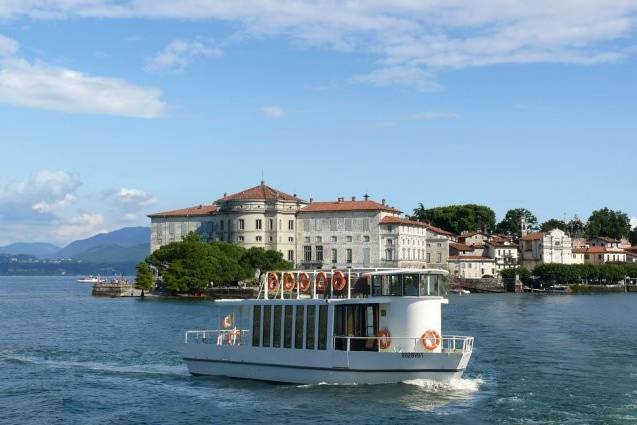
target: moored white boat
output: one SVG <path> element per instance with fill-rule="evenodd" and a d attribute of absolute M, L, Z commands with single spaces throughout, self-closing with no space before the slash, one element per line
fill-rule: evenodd
<path fill-rule="evenodd" d="M 446 303 L 447 272 L 442 270 L 391 269 L 351 271 L 346 274 L 338 271 L 329 271 L 268 273 L 259 298 L 248 300 L 216 300 L 219 329 L 187 331 L 185 335 L 184 361 L 193 375 L 211 375 L 305 384 L 329 383 L 350 384 L 381 384 L 417 379 L 448 381 L 461 376 L 468 365 L 473 346 L 473 337 L 442 335 L 441 305 Z"/>
<path fill-rule="evenodd" d="M 97 276 L 91 275 L 87 275 L 89 276 L 84 276 L 77 280 L 77 282 L 82 283 L 97 283 L 105 281 L 104 279 Z"/>

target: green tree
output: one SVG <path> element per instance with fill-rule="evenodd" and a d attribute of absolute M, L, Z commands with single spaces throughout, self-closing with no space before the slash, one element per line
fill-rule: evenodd
<path fill-rule="evenodd" d="M 506 278 L 514 278 L 517 274 L 520 280 L 524 283 L 529 283 L 531 280 L 531 272 L 527 269 L 523 267 L 514 267 L 510 268 L 507 268 L 500 271 L 501 277 Z"/>
<path fill-rule="evenodd" d="M 153 288 L 153 275 L 152 271 L 147 263 L 144 261 L 137 264 L 136 269 L 136 278 L 135 282 L 138 289 L 149 291 Z"/>
<path fill-rule="evenodd" d="M 495 224 L 495 212 L 487 206 L 471 204 L 445 206 L 426 209 L 421 202 L 418 207 L 414 209 L 412 219 L 425 222 L 453 233 L 458 234 L 464 231 L 481 231 L 488 232 L 492 230 Z"/>
<path fill-rule="evenodd" d="M 278 251 L 272 250 L 268 250 L 258 247 L 252 247 L 247 250 L 240 261 L 254 270 L 259 270 L 259 280 L 265 271 L 272 270 L 288 270 L 292 268 L 292 264 L 289 262 L 283 259 L 283 254 Z"/>
<path fill-rule="evenodd" d="M 541 224 L 540 229 L 543 232 L 547 232 L 556 228 L 566 232 L 568 231 L 568 225 L 564 221 L 556 219 L 550 219 Z"/>
<path fill-rule="evenodd" d="M 588 237 L 602 236 L 620 239 L 623 237 L 628 237 L 630 232 L 630 220 L 627 214 L 623 212 L 611 210 L 607 208 L 602 208 L 604 209 L 594 211 L 589 218 L 585 228 Z"/>
<path fill-rule="evenodd" d="M 538 230 L 537 223 L 537 218 L 529 210 L 522 208 L 508 210 L 503 220 L 497 224 L 495 232 L 512 236 L 520 237 L 520 222 L 522 217 L 526 217 L 527 229 L 533 231 Z"/>
<path fill-rule="evenodd" d="M 630 232 L 629 239 L 631 245 L 636 246 L 637 244 L 637 226 Z"/>
<path fill-rule="evenodd" d="M 585 226 L 580 219 L 576 216 L 574 218 L 567 223 L 567 233 L 572 237 L 583 237 L 584 235 Z"/>

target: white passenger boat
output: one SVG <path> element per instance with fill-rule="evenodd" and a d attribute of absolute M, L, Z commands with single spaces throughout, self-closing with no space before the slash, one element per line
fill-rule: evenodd
<path fill-rule="evenodd" d="M 444 335 L 442 331 L 441 304 L 447 304 L 447 271 L 433 269 L 392 269 L 388 270 L 313 271 L 269 272 L 263 279 L 258 299 L 216 301 L 219 329 L 186 331 L 184 359 L 192 375 L 212 375 L 301 384 L 333 383 L 342 384 L 370 384 L 393 383 L 417 379 L 447 381 L 461 377 L 469 361 L 473 346 L 473 337 Z"/>
<path fill-rule="evenodd" d="M 82 283 L 97 283 L 106 281 L 98 276 L 90 275 L 88 276 L 84 276 L 77 280 L 77 282 Z"/>

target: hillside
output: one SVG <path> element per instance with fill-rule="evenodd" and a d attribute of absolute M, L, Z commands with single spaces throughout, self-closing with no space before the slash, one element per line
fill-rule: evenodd
<path fill-rule="evenodd" d="M 49 243 L 33 242 L 35 243 L 21 242 L 17 242 L 6 246 L 0 247 L 0 254 L 16 255 L 21 254 L 28 255 L 40 258 L 45 258 L 54 257 L 61 248 Z"/>
<path fill-rule="evenodd" d="M 143 260 L 149 255 L 150 247 L 149 242 L 128 247 L 123 247 L 119 245 L 108 245 L 95 247 L 87 250 L 79 254 L 75 255 L 75 259 L 93 263 L 106 263 L 111 264 L 128 263 L 132 262 L 136 263 Z"/>
<path fill-rule="evenodd" d="M 144 244 L 148 244 L 150 239 L 150 229 L 147 227 L 127 227 L 112 232 L 95 235 L 86 239 L 74 241 L 56 253 L 55 257 L 62 258 L 79 258 L 86 253 L 90 256 L 94 256 L 95 252 L 89 253 L 97 248 L 105 248 L 107 252 L 113 253 L 116 245 L 122 248 L 130 248 Z M 146 252 L 148 256 L 148 247 Z"/>

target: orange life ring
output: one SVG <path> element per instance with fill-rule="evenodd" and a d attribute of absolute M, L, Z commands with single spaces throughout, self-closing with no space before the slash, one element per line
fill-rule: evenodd
<path fill-rule="evenodd" d="M 386 328 L 379 331 L 378 332 L 376 336 L 377 336 L 378 343 L 380 348 L 384 350 L 389 348 L 391 345 L 391 335 L 388 329 Z"/>
<path fill-rule="evenodd" d="M 283 278 L 283 286 L 286 291 L 290 291 L 294 289 L 296 284 L 296 280 L 294 274 L 290 272 L 285 272 Z"/>
<path fill-rule="evenodd" d="M 337 270 L 333 272 L 332 277 L 332 282 L 334 290 L 338 291 L 342 291 L 346 286 L 347 285 L 347 281 L 344 274 L 339 270 Z"/>
<path fill-rule="evenodd" d="M 306 293 L 309 291 L 311 284 L 310 278 L 308 273 L 304 272 L 303 272 L 299 274 L 299 279 L 300 291 L 304 293 Z"/>
<path fill-rule="evenodd" d="M 279 280 L 278 276 L 276 273 L 270 272 L 272 273 L 268 273 L 267 282 L 268 280 L 268 288 L 270 291 L 274 291 L 278 288 Z"/>
<path fill-rule="evenodd" d="M 315 282 L 316 290 L 319 292 L 324 292 L 327 287 L 327 276 L 325 272 L 319 272 L 316 277 Z"/>
<path fill-rule="evenodd" d="M 441 342 L 441 335 L 434 330 L 427 330 L 421 337 L 421 343 L 426 350 L 431 351 L 435 350 L 439 346 Z"/>

